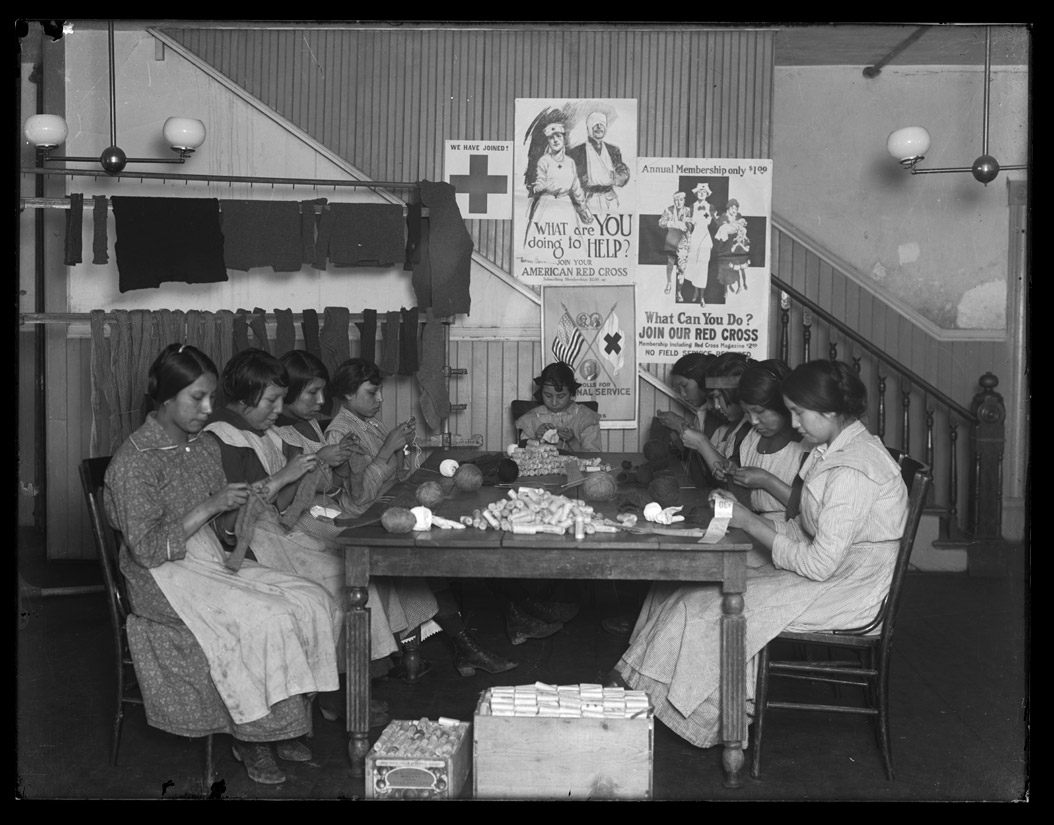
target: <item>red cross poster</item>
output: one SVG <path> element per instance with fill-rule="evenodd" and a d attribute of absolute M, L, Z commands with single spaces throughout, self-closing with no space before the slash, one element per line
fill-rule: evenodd
<path fill-rule="evenodd" d="M 511 183 L 513 168 L 513 143 L 509 141 L 445 141 L 444 180 L 454 187 L 456 201 L 463 219 L 507 220 L 512 217 L 512 200 Z"/>
<path fill-rule="evenodd" d="M 542 288 L 542 322 L 543 366 L 559 360 L 571 366 L 580 385 L 575 396 L 578 401 L 595 400 L 598 404 L 602 429 L 631 429 L 636 427 L 638 410 L 637 348 L 635 341 L 636 296 L 634 285 L 600 285 L 591 286 L 546 286 Z"/>
<path fill-rule="evenodd" d="M 636 156 L 637 134 L 637 100 L 630 99 L 516 99 L 513 194 L 513 274 L 525 283 L 536 286 L 566 283 L 632 283 L 635 263 L 637 196 Z"/>
<path fill-rule="evenodd" d="M 638 160 L 639 202 L 636 278 L 638 286 L 638 351 L 641 362 L 672 363 L 687 352 L 744 352 L 758 359 L 768 358 L 772 160 L 763 159 L 716 159 L 642 158 Z"/>

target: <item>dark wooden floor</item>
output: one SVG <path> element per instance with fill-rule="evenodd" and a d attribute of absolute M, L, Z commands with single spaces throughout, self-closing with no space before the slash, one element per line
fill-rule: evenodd
<path fill-rule="evenodd" d="M 1018 548 L 1009 577 L 985 580 L 961 574 L 911 574 L 908 579 L 895 643 L 892 679 L 892 729 L 897 778 L 886 781 L 869 723 L 862 717 L 774 712 L 767 727 L 763 778 L 735 790 L 723 788 L 719 749 L 697 750 L 656 722 L 654 757 L 654 798 L 660 800 L 743 800 L 1018 801 L 1028 798 L 1028 600 L 1023 549 Z M 17 796 L 26 799 L 146 799 L 202 797 L 203 744 L 148 728 L 140 709 L 132 708 L 126 717 L 117 767 L 109 764 L 114 687 L 108 618 L 102 594 L 51 595 L 52 590 L 96 584 L 101 580 L 91 563 L 44 563 L 38 539 L 29 531 L 20 533 L 17 728 Z M 463 589 L 466 621 L 482 642 L 521 661 L 519 669 L 497 676 L 460 677 L 451 666 L 451 653 L 442 635 L 425 641 L 423 650 L 436 666 L 414 687 L 397 680 L 376 681 L 374 695 L 389 701 L 395 718 L 451 716 L 470 720 L 480 690 L 493 685 L 594 682 L 619 658 L 622 643 L 601 631 L 598 617 L 614 609 L 612 585 L 605 584 L 583 591 L 583 613 L 551 639 L 510 646 L 497 607 L 486 589 L 468 580 Z M 316 710 L 310 763 L 282 763 L 289 777 L 282 786 L 256 786 L 230 754 L 229 737 L 217 736 L 215 797 L 235 799 L 362 799 L 363 783 L 350 777 L 343 723 L 326 723 Z M 471 776 L 461 797 L 470 797 Z"/>

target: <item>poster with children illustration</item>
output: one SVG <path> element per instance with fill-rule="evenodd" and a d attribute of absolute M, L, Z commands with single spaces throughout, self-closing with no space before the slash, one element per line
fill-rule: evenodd
<path fill-rule="evenodd" d="M 637 101 L 632 99 L 520 99 L 516 99 L 513 186 L 513 273 L 525 283 L 536 286 L 567 283 L 632 283 L 635 265 L 637 193 Z"/>
<path fill-rule="evenodd" d="M 543 367 L 553 362 L 562 362 L 571 367 L 577 385 L 574 396 L 575 401 L 597 401 L 601 429 L 633 429 L 637 423 L 637 349 L 635 341 L 636 295 L 633 285 L 602 285 L 584 286 L 547 286 L 542 288 L 542 316 L 541 323 Z"/>
<path fill-rule="evenodd" d="M 762 159 L 718 159 L 638 158 L 638 230 L 635 277 L 638 285 L 638 354 L 641 362 L 672 363 L 687 352 L 720 352 L 735 350 L 765 359 L 768 352 L 768 330 L 772 160 Z"/>

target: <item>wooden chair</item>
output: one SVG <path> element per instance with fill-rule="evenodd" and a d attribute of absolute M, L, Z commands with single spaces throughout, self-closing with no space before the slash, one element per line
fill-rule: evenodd
<path fill-rule="evenodd" d="M 89 513 L 93 536 L 102 569 L 110 616 L 115 657 L 116 705 L 113 727 L 110 765 L 116 766 L 125 705 L 143 706 L 144 702 L 136 677 L 127 637 L 126 624 L 130 609 L 123 577 L 118 566 L 119 534 L 108 522 L 103 505 L 104 476 L 111 456 L 84 459 L 79 466 L 80 477 Z M 205 752 L 204 793 L 210 793 L 213 780 L 213 738 L 211 734 L 206 737 Z"/>
<path fill-rule="evenodd" d="M 861 714 L 872 717 L 876 725 L 876 737 L 887 779 L 893 781 L 894 773 L 889 720 L 889 668 L 897 611 L 913 545 L 932 479 L 929 468 L 897 450 L 890 449 L 891 453 L 900 466 L 909 490 L 909 507 L 907 521 L 900 542 L 889 592 L 875 618 L 867 625 L 860 628 L 810 632 L 783 632 L 773 641 L 792 642 L 792 651 L 826 649 L 829 655 L 844 657 L 813 660 L 794 659 L 778 660 L 771 658 L 769 644 L 758 653 L 755 700 L 754 735 L 751 776 L 759 780 L 762 746 L 766 713 L 772 709 L 782 709 Z M 829 704 L 769 700 L 769 677 L 780 677 L 834 685 L 839 697 L 838 686 L 849 685 L 864 688 L 865 705 Z"/>
<path fill-rule="evenodd" d="M 540 405 L 541 402 L 533 399 L 527 400 L 518 400 L 511 401 L 510 408 L 514 436 L 518 439 L 519 435 L 516 429 L 515 422 L 523 415 L 532 409 Z M 595 412 L 598 412 L 598 403 L 595 401 L 577 401 L 583 406 L 587 407 Z"/>

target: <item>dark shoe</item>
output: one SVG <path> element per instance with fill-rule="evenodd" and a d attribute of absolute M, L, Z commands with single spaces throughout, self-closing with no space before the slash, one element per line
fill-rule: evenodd
<path fill-rule="evenodd" d="M 251 743 L 235 742 L 232 747 L 232 751 L 234 758 L 245 766 L 248 776 L 254 781 L 261 784 L 282 784 L 286 778 L 285 774 L 277 765 L 269 745 L 265 743 Z"/>
<path fill-rule="evenodd" d="M 579 607 L 576 603 L 570 602 L 540 601 L 532 599 L 527 599 L 520 605 L 532 616 L 545 622 L 566 623 L 576 617 L 579 611 Z"/>
<path fill-rule="evenodd" d="M 491 674 L 506 672 L 517 667 L 519 663 L 502 657 L 485 649 L 471 636 L 463 630 L 453 638 L 455 649 L 454 666 L 461 676 L 468 677 L 474 675 L 477 668 Z"/>
<path fill-rule="evenodd" d="M 309 748 L 302 742 L 296 739 L 291 739 L 278 742 L 275 747 L 275 752 L 278 758 L 286 761 L 303 762 L 307 762 L 312 758 L 312 754 Z"/>
<path fill-rule="evenodd" d="M 514 603 L 510 603 L 507 613 L 507 632 L 513 645 L 523 644 L 528 639 L 542 639 L 557 633 L 563 626 L 561 622 L 545 622 L 530 615 Z"/>
<path fill-rule="evenodd" d="M 621 639 L 629 639 L 636 622 L 636 618 L 626 614 L 601 619 L 601 626 L 603 630 L 611 635 Z"/>
<path fill-rule="evenodd" d="M 319 710 L 326 721 L 332 722 L 346 718 L 346 707 L 343 695 L 337 697 L 332 694 L 319 694 Z M 370 700 L 369 724 L 371 728 L 385 725 L 391 720 L 388 712 L 388 703 L 382 700 Z"/>
<path fill-rule="evenodd" d="M 396 678 L 400 679 L 408 684 L 416 684 L 427 674 L 432 670 L 433 665 L 431 661 L 426 659 L 420 659 L 416 675 L 413 679 L 410 678 L 403 657 L 399 661 L 387 674 L 387 678 Z"/>

